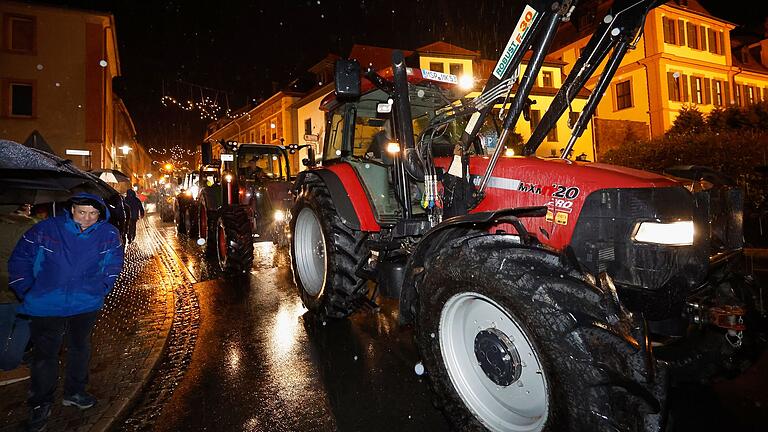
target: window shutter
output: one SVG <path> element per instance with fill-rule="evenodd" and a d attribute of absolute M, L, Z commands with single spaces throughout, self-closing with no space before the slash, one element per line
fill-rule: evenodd
<path fill-rule="evenodd" d="M 678 101 L 679 99 L 679 95 L 676 90 L 675 81 L 673 74 L 673 72 L 667 72 L 668 86 L 668 97 L 670 101 Z"/>
<path fill-rule="evenodd" d="M 712 53 L 717 53 L 717 49 L 715 40 L 716 36 L 715 31 L 710 28 L 707 29 L 708 43 L 708 51 Z"/>
<path fill-rule="evenodd" d="M 724 92 L 725 97 L 724 98 L 724 105 L 726 106 L 731 105 L 730 90 L 729 83 L 725 81 L 721 81 Z"/>
<path fill-rule="evenodd" d="M 699 27 L 700 31 L 700 49 L 704 51 L 708 50 L 707 49 L 707 30 L 705 27 L 701 26 Z"/>
<path fill-rule="evenodd" d="M 717 54 L 724 54 L 725 50 L 724 39 L 724 34 L 721 30 L 721 32 L 719 32 L 719 43 L 718 50 Z"/>
<path fill-rule="evenodd" d="M 681 76 L 681 85 L 683 92 L 682 102 L 687 102 L 689 101 L 688 82 L 688 76 L 684 74 L 682 75 Z"/>
<path fill-rule="evenodd" d="M 685 45 L 685 25 L 684 21 L 680 20 L 678 20 L 678 44 L 681 46 Z"/>
<path fill-rule="evenodd" d="M 672 43 L 674 42 L 670 40 L 669 27 L 669 19 L 663 15 L 662 20 L 662 24 L 664 40 L 665 43 Z"/>
<path fill-rule="evenodd" d="M 761 88 L 755 86 L 754 88 L 755 94 L 755 103 L 761 102 L 762 100 Z"/>
<path fill-rule="evenodd" d="M 687 35 L 687 46 L 691 48 L 697 48 L 694 43 L 696 36 L 696 26 L 693 24 L 689 22 L 686 23 Z"/>
<path fill-rule="evenodd" d="M 711 86 L 710 79 L 706 78 L 703 78 L 704 101 L 704 103 L 708 105 L 712 103 L 711 94 Z"/>

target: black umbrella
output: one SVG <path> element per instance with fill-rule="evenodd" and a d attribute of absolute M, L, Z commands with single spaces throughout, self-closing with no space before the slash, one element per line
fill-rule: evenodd
<path fill-rule="evenodd" d="M 89 192 L 107 198 L 119 193 L 113 188 L 93 175 L 76 167 L 70 161 L 40 150 L 27 147 L 16 142 L 0 139 L 0 203 L 33 203 L 59 201 L 67 200 L 72 194 L 80 192 Z"/>

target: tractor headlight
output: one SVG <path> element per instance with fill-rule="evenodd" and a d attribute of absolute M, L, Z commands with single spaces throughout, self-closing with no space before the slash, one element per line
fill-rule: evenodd
<path fill-rule="evenodd" d="M 197 197 L 199 193 L 199 186 L 195 185 L 194 185 L 190 187 L 189 191 L 193 199 L 197 199 Z"/>
<path fill-rule="evenodd" d="M 648 222 L 641 222 L 636 225 L 632 239 L 633 241 L 643 243 L 650 243 L 663 245 L 678 246 L 692 245 L 694 236 L 694 226 L 693 221 L 679 221 L 670 223 Z"/>
<path fill-rule="evenodd" d="M 280 210 L 276 210 L 274 213 L 274 221 L 277 222 L 281 222 L 285 220 L 285 215 L 284 211 Z"/>

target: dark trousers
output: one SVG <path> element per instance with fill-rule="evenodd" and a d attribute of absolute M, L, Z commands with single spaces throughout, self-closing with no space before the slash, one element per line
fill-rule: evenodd
<path fill-rule="evenodd" d="M 64 388 L 65 395 L 71 395 L 84 391 L 89 377 L 89 366 L 91 346 L 90 341 L 93 328 L 99 314 L 99 310 L 69 317 L 31 317 L 31 337 L 33 345 L 33 359 L 31 367 L 31 393 L 28 403 L 32 407 L 45 403 L 52 403 L 58 379 L 59 367 L 58 363 L 60 350 L 65 334 L 67 339 L 66 374 Z"/>
<path fill-rule="evenodd" d="M 137 220 L 139 219 L 130 218 L 128 221 L 128 230 L 127 237 L 129 242 L 131 242 L 135 239 L 136 233 L 136 228 Z"/>

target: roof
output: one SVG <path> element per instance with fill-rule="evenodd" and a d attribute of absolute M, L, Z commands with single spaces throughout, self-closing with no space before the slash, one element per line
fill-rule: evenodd
<path fill-rule="evenodd" d="M 420 54 L 431 54 L 457 56 L 480 57 L 480 51 L 473 51 L 442 41 L 438 41 L 416 49 Z"/>

